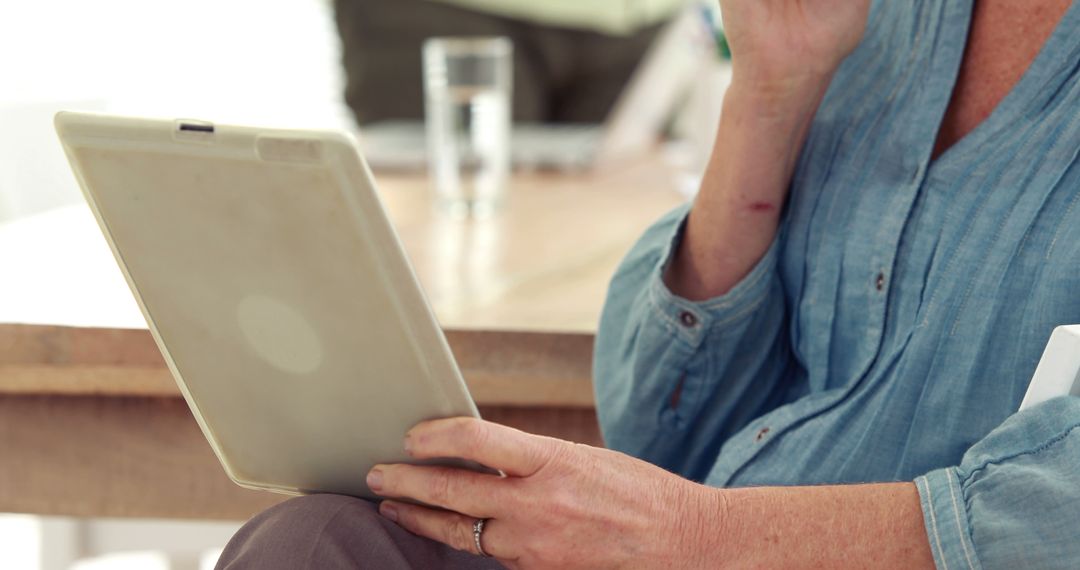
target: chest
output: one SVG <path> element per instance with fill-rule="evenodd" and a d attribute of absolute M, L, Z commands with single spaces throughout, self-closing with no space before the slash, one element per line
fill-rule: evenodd
<path fill-rule="evenodd" d="M 818 114 L 793 183 L 781 271 L 791 311 L 794 356 L 806 369 L 811 389 L 840 386 L 884 367 L 910 343 L 924 342 L 930 355 L 955 345 L 958 354 L 933 361 L 963 367 L 994 342 L 1004 343 L 992 352 L 997 367 L 1019 370 L 1032 363 L 1053 325 L 1080 319 L 1080 276 L 1074 271 L 1080 264 L 1080 81 L 1080 43 L 1073 34 L 1059 33 L 1037 42 L 1027 56 L 1012 54 L 1010 61 L 1024 63 L 1014 81 L 1006 82 L 994 115 L 939 160 L 930 161 L 936 136 L 944 114 L 955 120 L 974 107 L 957 103 L 966 88 L 955 81 L 958 68 L 1001 63 L 978 62 L 969 55 L 983 33 L 966 34 L 972 21 L 971 4 L 955 0 L 926 0 L 926 4 L 880 3 L 879 28 L 846 64 Z M 1080 9 L 1071 11 L 1061 30 L 1075 29 Z"/>
<path fill-rule="evenodd" d="M 1027 0 L 1021 9 L 1015 0 L 980 0 L 975 2 L 964 58 L 947 112 L 942 122 L 934 152 L 935 157 L 941 154 L 988 118 L 1030 66 L 1062 17 L 1071 5 L 1073 0 Z"/>
<path fill-rule="evenodd" d="M 958 460 L 963 452 L 1016 409 L 1053 326 L 1080 321 L 1080 125 L 1080 19 L 1080 7 L 1067 13 L 1057 33 L 1024 52 L 998 54 L 1013 62 L 1014 79 L 1000 82 L 995 96 L 981 100 L 988 120 L 939 160 L 931 160 L 935 137 L 947 109 L 953 121 L 979 106 L 953 100 L 980 94 L 970 81 L 956 83 L 963 62 L 970 79 L 981 67 L 1003 64 L 965 56 L 996 41 L 1018 50 L 1012 35 L 988 36 L 971 28 L 973 0 L 879 0 L 865 42 L 844 65 L 816 117 L 792 185 L 779 268 L 789 314 L 791 350 L 798 369 L 788 396 L 791 403 L 761 421 L 770 427 L 770 446 L 740 466 L 720 466 L 718 484 L 759 484 L 797 473 L 800 481 L 903 480 Z M 728 444 L 720 461 L 739 461 L 738 444 Z M 1012 2 L 1029 9 L 1043 1 Z M 979 0 L 984 11 L 994 1 Z"/>

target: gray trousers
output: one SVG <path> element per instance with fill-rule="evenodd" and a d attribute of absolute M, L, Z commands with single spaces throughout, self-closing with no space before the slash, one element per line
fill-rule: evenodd
<path fill-rule="evenodd" d="M 376 569 L 380 570 L 431 569 L 505 570 L 503 566 L 492 559 L 479 557 L 412 534 L 378 514 L 374 504 L 364 500 L 340 495 L 320 494 L 291 499 L 269 509 L 249 520 L 231 540 L 218 561 L 217 568 L 223 570 L 260 569 L 272 570 L 279 569 L 313 570 Z"/>

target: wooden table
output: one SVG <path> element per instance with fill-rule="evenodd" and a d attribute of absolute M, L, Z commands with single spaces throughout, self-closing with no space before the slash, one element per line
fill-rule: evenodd
<path fill-rule="evenodd" d="M 182 400 L 86 207 L 78 206 L 0 225 L 0 511 L 82 516 L 125 516 L 240 520 L 280 500 L 282 496 L 239 489 L 227 479 Z M 379 176 L 383 197 L 442 324 L 472 392 L 486 418 L 536 432 L 599 445 L 590 382 L 592 338 L 608 278 L 627 249 L 653 219 L 680 202 L 671 173 L 653 160 L 612 171 L 571 177 L 535 174 L 515 176 L 506 209 L 489 221 L 452 221 L 431 210 L 425 179 L 406 176 Z"/>

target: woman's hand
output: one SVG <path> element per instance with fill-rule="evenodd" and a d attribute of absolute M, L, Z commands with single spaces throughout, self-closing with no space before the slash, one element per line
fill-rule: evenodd
<path fill-rule="evenodd" d="M 457 549 L 476 553 L 472 524 L 478 519 L 488 519 L 482 535 L 482 549 L 510 568 L 680 568 L 705 566 L 701 553 L 717 554 L 709 542 L 722 516 L 723 505 L 720 493 L 679 477 L 650 464 L 616 452 L 524 433 L 518 430 L 472 418 L 455 418 L 421 423 L 406 436 L 406 452 L 418 459 L 454 457 L 472 460 L 504 472 L 506 477 L 450 468 L 396 464 L 375 466 L 367 479 L 372 490 L 385 497 L 409 498 L 444 510 L 433 509 L 387 499 L 379 511 L 413 533 L 439 541 Z"/>
<path fill-rule="evenodd" d="M 724 28 L 733 54 L 734 83 L 742 81 L 762 90 L 779 90 L 783 92 L 802 89 L 805 84 L 827 82 L 840 63 L 859 44 L 865 29 L 871 0 L 721 0 Z"/>

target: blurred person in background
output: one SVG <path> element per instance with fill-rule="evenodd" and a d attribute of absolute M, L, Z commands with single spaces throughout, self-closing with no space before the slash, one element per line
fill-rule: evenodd
<path fill-rule="evenodd" d="M 343 47 L 343 61 L 347 79 L 345 99 L 360 125 L 386 120 L 422 120 L 424 108 L 421 54 L 423 42 L 433 36 L 505 36 L 514 44 L 512 118 L 517 122 L 602 123 L 661 27 L 686 0 L 334 0 L 335 16 Z"/>

